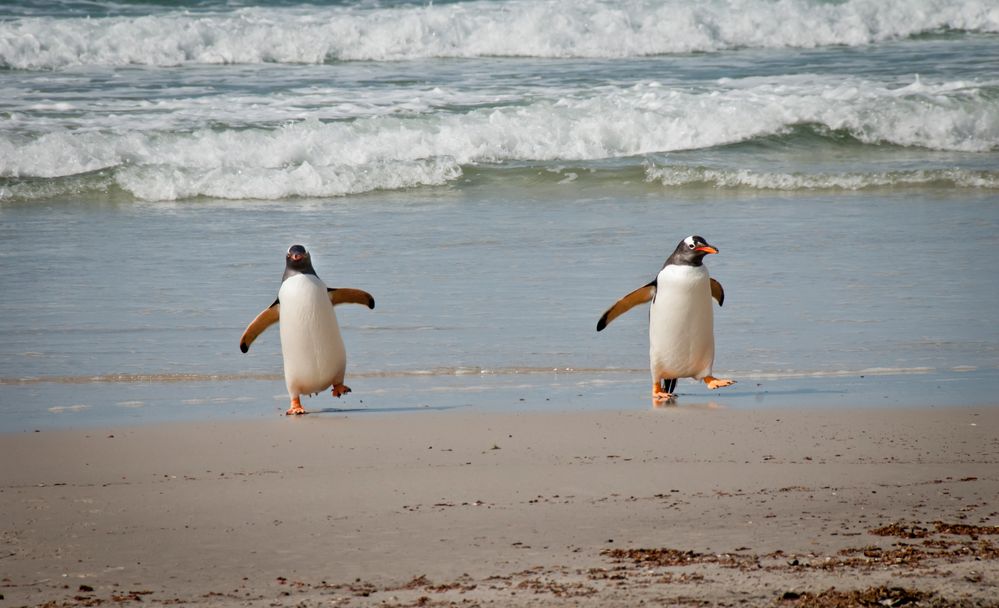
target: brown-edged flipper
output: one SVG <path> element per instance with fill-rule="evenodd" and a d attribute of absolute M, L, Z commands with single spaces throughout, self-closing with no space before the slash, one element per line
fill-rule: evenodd
<path fill-rule="evenodd" d="M 279 320 L 279 315 L 280 305 L 277 299 L 273 304 L 258 315 L 247 327 L 240 340 L 240 349 L 243 353 L 247 352 L 250 346 L 256 338 L 258 336 L 271 325 L 275 323 Z"/>
<path fill-rule="evenodd" d="M 721 284 L 716 280 L 714 278 L 710 278 L 711 293 L 713 298 L 718 302 L 719 306 L 722 306 L 724 301 L 725 296 L 724 291 Z"/>
<path fill-rule="evenodd" d="M 370 309 L 374 309 L 375 303 L 373 296 L 367 292 L 359 289 L 347 288 L 327 288 L 328 293 L 331 303 L 335 306 L 339 304 L 349 303 L 358 304 L 366 306 Z"/>
<path fill-rule="evenodd" d="M 644 286 L 639 288 L 628 294 L 619 300 L 602 315 L 597 324 L 597 331 L 602 331 L 609 323 L 622 314 L 636 306 L 652 300 L 655 295 L 656 287 L 656 281 L 654 280 Z"/>

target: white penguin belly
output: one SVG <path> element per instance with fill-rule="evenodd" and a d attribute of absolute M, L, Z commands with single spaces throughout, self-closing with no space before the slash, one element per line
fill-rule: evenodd
<path fill-rule="evenodd" d="M 346 365 L 346 355 L 336 316 L 325 285 L 317 276 L 304 274 L 291 277 L 283 282 L 278 295 L 280 303 L 280 335 L 286 383 L 289 394 L 293 397 L 303 394 L 314 394 L 343 381 Z"/>
<path fill-rule="evenodd" d="M 650 312 L 649 334 L 650 338 L 650 363 L 654 383 L 661 378 L 677 378 L 692 377 L 698 379 L 711 375 L 714 355 L 713 316 L 709 273 L 705 267 L 668 265 L 660 273 L 657 280 L 658 287 Z"/>

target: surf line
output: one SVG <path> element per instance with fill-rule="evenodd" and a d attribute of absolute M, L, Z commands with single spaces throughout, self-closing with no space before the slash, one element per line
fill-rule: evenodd
<path fill-rule="evenodd" d="M 185 373 L 168 373 L 160 374 L 116 374 L 44 376 L 19 377 L 15 378 L 0 378 L 0 386 L 8 385 L 59 384 L 136 383 L 175 383 L 253 381 L 274 381 L 283 379 L 280 374 L 268 373 L 207 374 Z M 423 370 L 402 370 L 355 372 L 351 376 L 373 378 L 390 378 L 452 376 L 483 376 L 561 374 L 596 374 L 635 373 L 647 371 L 642 369 L 607 368 L 545 367 L 508 367 L 490 368 L 468 367 L 454 367 Z"/>
<path fill-rule="evenodd" d="M 269 373 L 201 374 L 191 373 L 152 373 L 148 374 L 118 374 L 42 376 L 0 378 L 0 386 L 34 385 L 41 384 L 89 384 L 194 383 L 252 381 L 279 381 L 284 378 L 281 374 Z M 363 371 L 352 373 L 353 377 L 370 378 L 456 377 L 473 376 L 549 375 L 606 375 L 648 373 L 646 368 L 546 367 L 511 366 L 490 368 L 472 367 L 446 367 L 423 370 L 407 370 Z M 869 368 L 854 370 L 777 370 L 770 372 L 755 371 L 747 372 L 730 371 L 732 375 L 748 379 L 774 380 L 800 378 L 848 377 L 861 375 L 880 376 L 931 374 L 940 370 L 930 367 L 915 367 L 911 368 Z M 977 367 L 970 366 L 963 368 L 955 368 L 949 371 L 958 372 L 977 371 Z"/>

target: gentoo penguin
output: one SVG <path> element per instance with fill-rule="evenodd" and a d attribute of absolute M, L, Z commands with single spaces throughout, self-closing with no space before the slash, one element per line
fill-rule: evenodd
<path fill-rule="evenodd" d="M 365 291 L 345 288 L 329 288 L 319 278 L 314 270 L 309 252 L 302 245 L 291 245 L 286 256 L 286 266 L 277 299 L 248 325 L 240 340 L 240 349 L 244 354 L 258 335 L 280 319 L 280 335 L 286 384 L 291 403 L 286 415 L 305 414 L 299 397 L 304 394 L 314 395 L 332 386 L 332 396 L 339 397 L 351 391 L 343 384 L 346 365 L 346 352 L 333 306 L 344 303 L 364 304 L 371 310 L 375 305 L 373 297 Z"/>
<path fill-rule="evenodd" d="M 672 403 L 675 399 L 674 390 L 678 378 L 691 377 L 704 382 L 710 390 L 734 384 L 733 380 L 716 378 L 711 375 L 714 357 L 712 296 L 722 306 L 724 299 L 722 285 L 710 276 L 702 261 L 705 255 L 718 253 L 717 249 L 710 245 L 701 236 L 693 235 L 681 240 L 654 280 L 623 297 L 602 315 L 597 324 L 597 331 L 601 331 L 614 319 L 635 306 L 651 300 L 649 327 L 650 349 L 650 362 L 653 384 L 652 393 L 653 405 Z"/>

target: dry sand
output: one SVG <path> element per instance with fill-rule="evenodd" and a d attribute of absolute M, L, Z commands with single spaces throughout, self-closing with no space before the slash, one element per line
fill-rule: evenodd
<path fill-rule="evenodd" d="M 720 410 L 685 402 L 677 407 L 637 412 L 325 414 L 296 418 L 2 435 L 0 606 L 67 606 L 179 604 L 214 606 L 596 606 L 674 605 L 940 605 L 999 606 L 999 407 L 871 410 Z"/>

